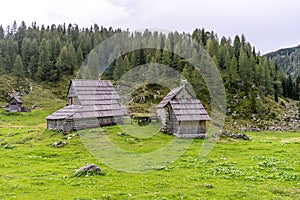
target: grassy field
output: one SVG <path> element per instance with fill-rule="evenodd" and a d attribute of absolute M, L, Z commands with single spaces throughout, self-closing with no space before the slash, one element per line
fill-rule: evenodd
<path fill-rule="evenodd" d="M 251 137 L 250 141 L 227 139 L 220 139 L 210 153 L 205 157 L 199 157 L 199 151 L 204 141 L 195 139 L 179 159 L 163 168 L 158 168 L 142 173 L 128 173 L 121 170 L 116 170 L 102 163 L 102 159 L 96 159 L 86 146 L 83 140 L 78 136 L 67 140 L 67 136 L 57 132 L 46 130 L 44 117 L 48 115 L 51 111 L 39 110 L 30 113 L 14 114 L 8 114 L 1 110 L 0 115 L 0 199 L 300 199 L 300 132 L 274 132 L 246 133 Z M 143 135 L 140 139 L 136 130 L 133 137 L 127 131 L 132 129 L 131 125 L 124 125 L 128 127 L 106 127 L 102 131 L 115 145 L 123 149 L 137 154 L 154 151 L 163 147 L 173 140 L 173 136 L 156 133 L 150 137 L 146 137 L 146 130 L 142 131 Z M 85 176 L 78 177 L 73 174 L 75 170 L 87 164 L 97 164 L 103 171 L 103 175 Z M 67 141 L 67 146 L 60 148 L 55 148 L 50 145 L 58 141 Z M 157 128 L 154 123 L 153 130 Z"/>

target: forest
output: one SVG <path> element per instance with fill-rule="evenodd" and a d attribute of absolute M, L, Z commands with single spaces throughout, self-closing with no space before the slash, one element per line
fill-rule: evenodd
<path fill-rule="evenodd" d="M 170 66 L 184 75 L 192 85 L 204 105 L 209 105 L 210 100 L 202 96 L 207 96 L 208 92 L 201 76 L 195 72 L 195 67 L 188 63 L 179 56 L 173 52 L 186 44 L 175 42 L 182 38 L 188 38 L 201 44 L 218 67 L 221 73 L 226 91 L 227 107 L 230 112 L 239 111 L 239 116 L 247 118 L 253 113 L 263 116 L 268 115 L 268 111 L 264 109 L 264 97 L 271 97 L 278 103 L 278 97 L 287 97 L 292 99 L 299 100 L 299 91 L 300 77 L 291 77 L 280 67 L 266 57 L 261 55 L 246 39 L 243 35 L 232 38 L 219 37 L 216 33 L 201 28 L 194 30 L 191 34 L 185 33 L 172 32 L 167 35 L 147 30 L 141 33 L 128 34 L 128 38 L 139 38 L 159 43 L 152 44 L 158 48 L 143 49 L 143 48 L 118 56 L 111 64 L 108 70 L 103 74 L 103 78 L 117 81 L 124 73 L 137 66 L 149 63 L 159 63 Z M 19 26 L 15 21 L 12 26 L 5 27 L 0 26 L 0 73 L 15 76 L 19 85 L 20 80 L 26 78 L 42 84 L 48 84 L 60 82 L 63 77 L 75 78 L 81 66 L 88 65 L 91 58 L 95 53 L 102 54 L 93 50 L 98 44 L 117 33 L 129 32 L 120 29 L 106 28 L 95 24 L 88 28 L 82 28 L 75 24 L 44 25 L 40 27 L 34 22 L 29 26 L 22 22 Z M 90 77 L 97 78 L 99 72 L 84 70 L 77 76 L 81 78 Z M 240 99 L 244 102 L 242 106 L 238 106 L 233 103 L 236 99 Z"/>

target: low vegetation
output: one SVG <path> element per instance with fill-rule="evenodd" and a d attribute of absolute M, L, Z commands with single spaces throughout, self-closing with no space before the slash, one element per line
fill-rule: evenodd
<path fill-rule="evenodd" d="M 6 114 L 3 109 L 0 115 L 0 152 L 1 156 L 0 165 L 0 199 L 135 199 L 266 199 L 300 199 L 300 165 L 299 156 L 300 132 L 263 132 L 257 133 L 245 132 L 250 137 L 249 141 L 221 138 L 209 154 L 205 157 L 199 157 L 199 152 L 204 140 L 194 140 L 184 154 L 174 162 L 162 168 L 156 168 L 144 173 L 128 173 L 115 170 L 103 164 L 101 160 L 96 159 L 85 147 L 80 137 L 75 132 L 67 135 L 45 129 L 45 122 L 44 117 L 51 112 L 40 109 L 30 113 Z M 132 124 L 126 124 L 120 127 L 116 126 L 106 127 L 102 131 L 120 148 L 136 153 L 141 153 L 159 149 L 174 138 L 170 135 L 165 135 L 159 132 L 151 137 L 139 137 L 136 132 L 133 136 L 126 130 L 132 130 Z M 95 164 L 101 168 L 101 174 L 97 174 L 85 176 L 76 176 L 75 171 L 86 164 Z M 52 147 L 53 142 L 63 141 L 67 143 L 64 147 L 58 148 Z M 153 129 L 157 129 L 156 124 L 149 124 Z"/>

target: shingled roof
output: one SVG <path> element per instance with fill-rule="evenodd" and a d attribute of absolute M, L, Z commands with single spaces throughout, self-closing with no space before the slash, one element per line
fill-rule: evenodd
<path fill-rule="evenodd" d="M 178 121 L 204 121 L 211 120 L 207 112 L 204 107 L 198 99 L 194 97 L 185 99 L 177 98 L 176 97 L 183 89 L 188 90 L 183 86 L 181 86 L 170 91 L 164 98 L 156 107 L 157 108 L 163 108 L 170 103 L 171 106 L 174 112 L 175 116 Z"/>
<path fill-rule="evenodd" d="M 68 98 L 74 97 L 78 98 L 78 102 L 74 105 L 67 106 L 57 111 L 46 118 L 47 119 L 72 119 L 91 118 L 106 117 L 121 116 L 123 115 L 121 107 L 119 103 L 120 98 L 111 82 L 104 80 L 72 80 L 69 87 L 68 94 Z"/>
<path fill-rule="evenodd" d="M 163 99 L 156 107 L 157 108 L 162 108 L 166 106 L 183 88 L 183 86 L 180 87 L 178 87 L 171 90 Z"/>
<path fill-rule="evenodd" d="M 8 101 L 9 102 L 13 100 L 14 99 L 15 99 L 17 103 L 23 104 L 23 102 L 20 98 L 19 96 L 13 96 L 9 98 Z"/>
<path fill-rule="evenodd" d="M 67 119 L 73 116 L 76 112 L 80 110 L 83 106 L 77 105 L 69 105 L 71 106 L 66 106 L 63 108 L 53 113 L 47 117 L 45 118 L 48 119 Z"/>
<path fill-rule="evenodd" d="M 182 100 L 184 99 L 180 99 L 176 100 L 172 100 L 171 99 L 170 104 L 174 112 L 175 116 L 178 121 L 206 121 L 211 120 L 208 114 L 205 109 L 201 103 L 198 99 L 190 99 Z"/>
<path fill-rule="evenodd" d="M 120 98 L 111 82 L 106 80 L 72 80 L 68 91 L 68 97 L 78 97 L 79 101 L 80 101 L 80 105 L 102 105 L 117 104 L 120 99 Z"/>

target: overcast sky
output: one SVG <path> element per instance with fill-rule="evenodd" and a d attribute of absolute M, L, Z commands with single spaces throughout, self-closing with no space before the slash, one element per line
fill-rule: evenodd
<path fill-rule="evenodd" d="M 31 22 L 36 21 L 38 25 L 44 24 L 46 25 L 68 23 L 77 24 L 81 27 L 88 27 L 95 23 L 101 26 L 134 30 L 138 29 L 153 28 L 182 31 L 191 33 L 196 28 L 204 28 L 210 31 L 212 30 L 217 33 L 219 37 L 224 36 L 233 38 L 237 34 L 239 35 L 243 33 L 248 41 L 263 53 L 265 53 L 286 47 L 296 46 L 300 44 L 300 2 L 297 0 L 191 0 L 25 0 L 9 0 L 1 2 L 0 11 L 0 22 L 5 28 L 16 20 L 18 25 L 23 21 L 29 26 Z"/>

